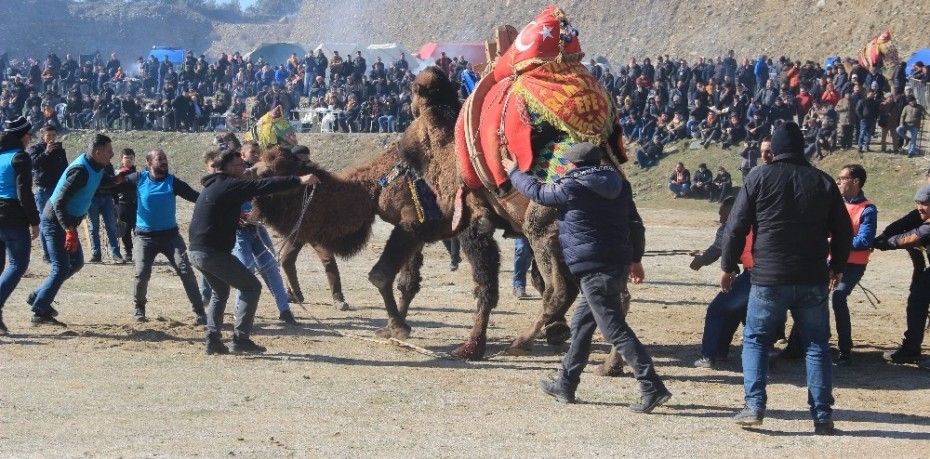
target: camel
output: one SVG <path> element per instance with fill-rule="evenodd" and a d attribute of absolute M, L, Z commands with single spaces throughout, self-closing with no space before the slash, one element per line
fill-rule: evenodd
<path fill-rule="evenodd" d="M 495 230 L 511 228 L 504 218 L 498 214 L 483 192 L 466 190 L 461 184 L 454 152 L 454 128 L 460 107 L 454 88 L 440 69 L 431 67 L 418 75 L 412 85 L 414 121 L 398 141 L 368 163 L 333 174 L 312 163 L 301 160 L 284 149 L 273 148 L 265 152 L 254 170 L 257 176 L 293 175 L 311 172 L 320 176 L 321 184 L 314 193 L 305 218 L 298 222 L 307 194 L 299 191 L 257 198 L 255 207 L 264 221 L 282 235 L 296 234 L 295 240 L 288 242 L 294 247 L 309 243 L 342 257 L 350 257 L 362 249 L 368 239 L 375 215 L 394 226 L 380 257 L 368 276 L 381 295 L 388 315 L 388 325 L 375 333 L 379 336 L 406 339 L 412 330 L 405 320 L 410 304 L 420 288 L 423 245 L 458 235 L 464 253 L 471 265 L 477 309 L 471 334 L 452 354 L 467 360 L 482 359 L 486 346 L 486 333 L 490 313 L 498 301 L 500 253 L 493 236 Z M 543 292 L 543 312 L 532 326 L 518 337 L 511 346 L 513 353 L 522 353 L 530 348 L 534 339 L 544 330 L 549 343 L 562 343 L 570 337 L 564 316 L 578 292 L 561 257 L 555 226 L 555 210 L 531 204 L 523 230 L 535 252 L 534 259 L 541 273 L 532 276 L 534 285 Z M 408 174 L 421 177 L 435 195 L 435 206 L 439 213 L 431 219 L 421 219 L 423 203 L 414 202 Z M 395 279 L 400 293 L 399 301 L 394 297 L 393 286 Z M 398 175 L 400 179 L 385 186 L 383 180 Z"/>

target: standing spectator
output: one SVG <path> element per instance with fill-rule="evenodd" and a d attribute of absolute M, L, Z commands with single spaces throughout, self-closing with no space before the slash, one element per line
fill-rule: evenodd
<path fill-rule="evenodd" d="M 765 55 L 760 55 L 757 60 L 754 67 L 753 73 L 755 77 L 756 88 L 763 88 L 766 84 L 769 78 L 769 69 L 767 64 Z"/>
<path fill-rule="evenodd" d="M 118 223 L 118 232 L 123 244 L 124 254 L 125 252 L 124 260 L 128 262 L 133 262 L 133 235 L 136 226 L 137 202 L 138 196 L 135 184 L 127 181 L 122 184 L 115 190 L 116 208 Z M 130 148 L 124 148 L 121 155 L 120 166 L 120 170 L 125 172 L 125 174 L 130 175 L 135 173 L 136 169 L 135 165 L 136 157 L 134 150 Z"/>
<path fill-rule="evenodd" d="M 840 131 L 840 147 L 844 149 L 848 149 L 852 148 L 853 141 L 854 125 L 856 118 L 856 107 L 852 105 L 853 96 L 853 92 L 848 92 L 836 105 L 835 109 L 838 116 Z"/>
<path fill-rule="evenodd" d="M 921 125 L 925 112 L 924 106 L 918 104 L 915 96 L 911 95 L 907 97 L 907 106 L 904 107 L 901 114 L 900 124 L 897 128 L 897 133 L 903 142 L 909 142 L 908 153 L 908 157 L 912 157 L 917 156 L 918 152 L 917 143 Z"/>
<path fill-rule="evenodd" d="M 29 148 L 28 152 L 31 160 L 32 170 L 33 192 L 37 209 L 41 215 L 59 179 L 67 167 L 68 163 L 65 151 L 61 143 L 57 141 L 57 130 L 52 126 L 45 126 L 41 131 L 42 140 Z M 44 240 L 40 240 L 43 253 L 43 260 L 49 263 L 49 253 Z"/>
<path fill-rule="evenodd" d="M 878 96 L 876 84 L 873 84 L 873 89 L 867 93 L 866 97 L 859 101 L 856 107 L 856 114 L 859 121 L 859 137 L 858 142 L 859 152 L 870 151 L 869 145 L 874 132 L 880 109 L 880 103 Z"/>
<path fill-rule="evenodd" d="M 0 255 L 0 265 L 4 266 L 0 279 L 0 335 L 8 335 L 8 330 L 3 321 L 2 312 L 5 303 L 25 273 L 29 265 L 31 249 L 31 239 L 35 239 L 39 235 L 37 204 L 31 188 L 31 177 L 30 158 L 25 149 L 31 139 L 31 127 L 23 117 L 4 123 L 0 141 Z"/>
<path fill-rule="evenodd" d="M 93 197 L 87 215 L 90 224 L 91 256 L 90 263 L 101 263 L 100 221 L 103 221 L 112 260 L 115 265 L 124 263 L 119 246 L 116 218 L 116 213 L 113 189 L 106 187 L 99 187 Z M 101 172 L 111 180 L 116 175 L 113 166 L 107 163 Z"/>
<path fill-rule="evenodd" d="M 752 284 L 744 333 L 743 358 L 745 406 L 733 419 L 743 427 L 761 425 L 765 414 L 768 355 L 772 348 L 777 330 L 784 322 L 789 308 L 796 322 L 807 358 L 808 399 L 814 422 L 814 433 L 820 435 L 832 435 L 834 431 L 832 417 L 832 366 L 829 361 L 829 312 L 827 307 L 828 293 L 841 279 L 852 244 L 852 226 L 840 193 L 832 178 L 809 164 L 803 157 L 804 148 L 803 137 L 796 123 L 786 122 L 775 129 L 772 140 L 773 162 L 750 173 L 738 195 L 728 221 L 723 241 L 721 291 L 731 290 L 747 235 L 754 229 Z"/>
<path fill-rule="evenodd" d="M 579 283 L 583 295 L 573 317 L 571 346 L 563 359 L 558 379 L 542 381 L 540 386 L 544 392 L 563 403 L 574 403 L 576 389 L 590 353 L 592 336 L 597 328 L 631 367 L 640 386 L 640 401 L 629 406 L 633 412 L 649 413 L 670 399 L 671 395 L 657 374 L 651 358 L 628 324 L 621 308 L 621 300 L 630 272 L 633 251 L 630 242 L 630 221 L 634 206 L 630 184 L 610 166 L 601 166 L 602 150 L 589 143 L 579 143 L 570 149 L 566 157 L 576 168 L 554 184 L 544 185 L 517 169 L 515 163 L 508 159 L 503 160 L 505 170 L 517 190 L 539 204 L 558 207 L 558 227 L 566 264 Z"/>
<path fill-rule="evenodd" d="M 675 199 L 682 197 L 687 196 L 690 190 L 691 182 L 690 170 L 686 169 L 683 163 L 679 162 L 669 178 L 668 187 Z"/>
<path fill-rule="evenodd" d="M 435 65 L 439 67 L 447 76 L 447 77 L 451 76 L 452 66 L 452 61 L 446 54 L 446 52 L 442 51 L 439 58 L 435 60 Z"/>

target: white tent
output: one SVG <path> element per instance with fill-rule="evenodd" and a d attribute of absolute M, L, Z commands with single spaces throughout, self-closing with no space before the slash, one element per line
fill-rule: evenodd
<path fill-rule="evenodd" d="M 372 44 L 367 45 L 355 43 L 337 42 L 323 42 L 313 48 L 314 53 L 318 50 L 322 50 L 327 59 L 333 56 L 333 51 L 338 51 L 343 58 L 356 56 L 356 51 L 361 51 L 362 55 L 365 59 L 369 68 L 379 56 L 387 67 L 400 58 L 401 53 L 406 54 L 408 61 L 412 61 L 410 55 L 403 47 L 396 43 Z"/>

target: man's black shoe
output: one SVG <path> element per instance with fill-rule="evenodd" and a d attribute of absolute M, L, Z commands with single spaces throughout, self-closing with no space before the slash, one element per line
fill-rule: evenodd
<path fill-rule="evenodd" d="M 33 326 L 42 326 L 47 325 L 63 327 L 67 327 L 67 325 L 57 320 L 54 316 L 50 315 L 33 315 L 31 322 Z"/>
<path fill-rule="evenodd" d="M 540 380 L 539 386 L 545 393 L 551 396 L 561 403 L 571 404 L 576 402 L 574 391 L 568 389 L 556 379 Z"/>
<path fill-rule="evenodd" d="M 279 313 L 279 320 L 287 324 L 292 325 L 299 325 L 295 318 L 291 310 L 286 310 Z"/>
<path fill-rule="evenodd" d="M 92 256 L 88 261 L 88 263 L 101 263 L 102 261 L 102 259 L 100 255 L 94 255 L 96 256 Z"/>
<path fill-rule="evenodd" d="M 247 353 L 254 354 L 267 352 L 267 348 L 256 344 L 255 342 L 248 338 L 238 338 L 234 337 L 232 342 L 231 351 L 238 354 Z"/>
<path fill-rule="evenodd" d="M 149 321 L 148 320 L 146 316 L 144 308 L 138 308 L 138 306 L 135 310 L 134 317 L 135 321 L 140 323 Z"/>
<path fill-rule="evenodd" d="M 6 326 L 3 321 L 2 314 L 2 309 L 0 309 L 0 336 L 5 336 L 9 334 L 8 330 Z"/>
<path fill-rule="evenodd" d="M 208 355 L 222 355 L 229 354 L 229 350 L 226 345 L 221 342 L 221 337 L 219 333 L 209 333 L 206 338 L 206 344 L 205 353 Z"/>
<path fill-rule="evenodd" d="M 32 291 L 28 296 L 26 301 L 28 305 L 32 306 L 34 302 L 37 295 L 35 291 Z"/>
<path fill-rule="evenodd" d="M 692 364 L 697 368 L 716 369 L 716 363 L 715 359 L 706 356 L 702 356 Z"/>
<path fill-rule="evenodd" d="M 629 406 L 629 409 L 634 412 L 647 414 L 652 412 L 657 407 L 668 401 L 672 395 L 669 391 L 665 390 L 659 392 L 642 395 L 640 401 Z"/>
<path fill-rule="evenodd" d="M 194 325 L 196 326 L 200 326 L 208 324 L 207 323 L 207 318 L 205 314 L 201 313 L 202 314 L 197 314 L 197 316 L 194 321 Z"/>
<path fill-rule="evenodd" d="M 840 352 L 834 360 L 833 363 L 835 366 L 844 367 L 850 366 L 852 364 L 852 360 L 851 353 L 845 352 Z"/>
<path fill-rule="evenodd" d="M 883 354 L 884 359 L 890 363 L 901 364 L 917 363 L 921 360 L 921 356 L 920 352 L 907 349 L 902 347 L 894 351 L 890 351 Z"/>
<path fill-rule="evenodd" d="M 742 427 L 750 427 L 762 425 L 764 417 L 763 413 L 754 410 L 747 406 L 743 406 L 745 407 L 733 417 L 734 422 Z"/>
<path fill-rule="evenodd" d="M 828 421 L 824 422 L 814 422 L 814 434 L 821 436 L 831 436 L 836 434 L 836 432 L 833 421 Z"/>

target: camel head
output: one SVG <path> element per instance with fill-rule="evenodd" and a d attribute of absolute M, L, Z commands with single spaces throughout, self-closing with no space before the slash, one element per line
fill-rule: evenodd
<path fill-rule="evenodd" d="M 445 73 L 436 66 L 430 66 L 418 74 L 410 86 L 412 94 L 411 107 L 412 114 L 416 118 L 427 109 L 431 108 L 453 113 L 453 123 L 461 107 L 456 90 Z"/>
<path fill-rule="evenodd" d="M 290 149 L 280 146 L 272 146 L 264 151 L 261 155 L 259 162 L 254 165 L 250 170 L 254 178 L 263 178 L 277 176 L 297 176 L 312 173 L 322 179 L 330 177 L 330 173 L 312 161 L 307 157 L 295 154 Z"/>

